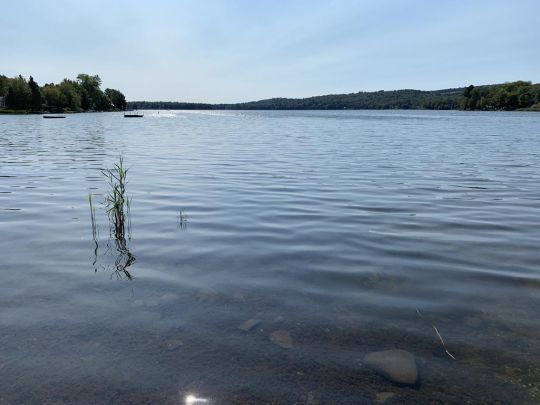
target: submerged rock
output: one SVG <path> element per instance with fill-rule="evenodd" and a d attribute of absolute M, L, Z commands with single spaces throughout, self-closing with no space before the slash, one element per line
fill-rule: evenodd
<path fill-rule="evenodd" d="M 199 302 L 205 302 L 212 303 L 216 301 L 218 297 L 218 293 L 213 289 L 209 288 L 206 288 L 202 289 L 198 292 L 196 297 Z"/>
<path fill-rule="evenodd" d="M 395 397 L 396 394 L 392 392 L 381 392 L 377 394 L 376 395 L 375 402 L 378 403 L 384 403 L 389 400 Z"/>
<path fill-rule="evenodd" d="M 284 348 L 289 349 L 293 347 L 293 341 L 288 331 L 282 330 L 278 330 L 273 332 L 270 334 L 270 340 L 274 343 Z"/>
<path fill-rule="evenodd" d="M 387 350 L 383 351 L 380 351 L 368 353 L 363 360 L 364 365 L 391 381 L 398 384 L 411 385 L 415 385 L 418 380 L 418 373 L 415 358 L 411 353 L 403 350 Z"/>
<path fill-rule="evenodd" d="M 256 319 L 248 319 L 240 325 L 239 326 L 238 328 L 243 331 L 247 332 L 251 330 L 260 323 L 260 320 Z"/>

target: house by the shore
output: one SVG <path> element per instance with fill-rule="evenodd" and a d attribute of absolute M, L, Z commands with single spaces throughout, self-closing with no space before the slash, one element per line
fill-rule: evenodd
<path fill-rule="evenodd" d="M 4 96 L 0 96 L 0 109 L 5 108 L 5 98 Z"/>

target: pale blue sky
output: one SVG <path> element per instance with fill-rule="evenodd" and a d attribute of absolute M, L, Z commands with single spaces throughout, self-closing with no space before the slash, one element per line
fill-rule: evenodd
<path fill-rule="evenodd" d="M 540 0 L 439 1 L 355 0 L 272 0 L 156 0 L 152 1 L 58 0 L 51 1 L 7 0 L 2 2 L 0 16 L 0 74 L 32 76 L 41 84 L 74 77 L 81 72 L 101 75 L 104 86 L 121 89 L 129 100 L 164 100 L 206 102 L 234 102 L 276 97 L 305 97 L 315 95 L 404 88 L 434 89 L 510 81 L 520 79 L 540 82 Z"/>

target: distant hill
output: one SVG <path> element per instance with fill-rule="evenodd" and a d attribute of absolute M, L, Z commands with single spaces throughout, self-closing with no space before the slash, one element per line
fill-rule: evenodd
<path fill-rule="evenodd" d="M 459 103 L 465 89 L 463 88 L 433 91 L 405 90 L 366 92 L 362 92 L 346 94 L 318 96 L 300 99 L 278 98 L 238 104 L 233 104 L 232 108 L 246 109 L 334 109 L 451 109 L 459 108 Z M 230 105 L 220 105 L 221 108 L 231 108 Z"/>
<path fill-rule="evenodd" d="M 299 99 L 291 98 L 277 98 L 234 104 L 213 104 L 174 102 L 159 102 L 137 101 L 128 102 L 128 108 L 139 109 L 168 109 L 245 110 L 331 110 L 354 109 L 394 109 L 467 110 L 497 110 L 540 109 L 540 84 L 533 84 L 529 82 L 519 81 L 510 83 L 481 86 L 476 86 L 429 91 L 407 89 L 390 91 L 362 92 L 355 93 L 317 96 Z"/>

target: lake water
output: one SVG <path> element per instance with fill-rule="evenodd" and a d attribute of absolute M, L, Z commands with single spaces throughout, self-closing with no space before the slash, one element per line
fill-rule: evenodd
<path fill-rule="evenodd" d="M 369 404 L 389 392 L 387 403 L 534 403 L 540 400 L 540 113 L 513 113 L 393 111 L 147 112 L 143 119 L 125 119 L 118 113 L 75 114 L 59 120 L 45 120 L 38 116 L 0 116 L 0 403 L 50 404 L 73 403 L 184 403 L 189 395 L 212 404 Z M 128 172 L 127 194 L 131 197 L 131 236 L 122 250 L 111 236 L 103 202 L 108 185 L 99 169 L 111 167 L 122 153 Z M 416 387 L 397 386 L 361 364 L 367 352 L 398 348 L 415 355 L 421 381 Z M 98 232 L 97 245 L 93 239 L 88 194 L 93 194 Z M 260 322 L 247 332 L 238 327 L 250 318 Z M 439 332 L 455 361 L 446 352 L 434 328 Z M 128 263 L 126 249 L 135 261 Z"/>

